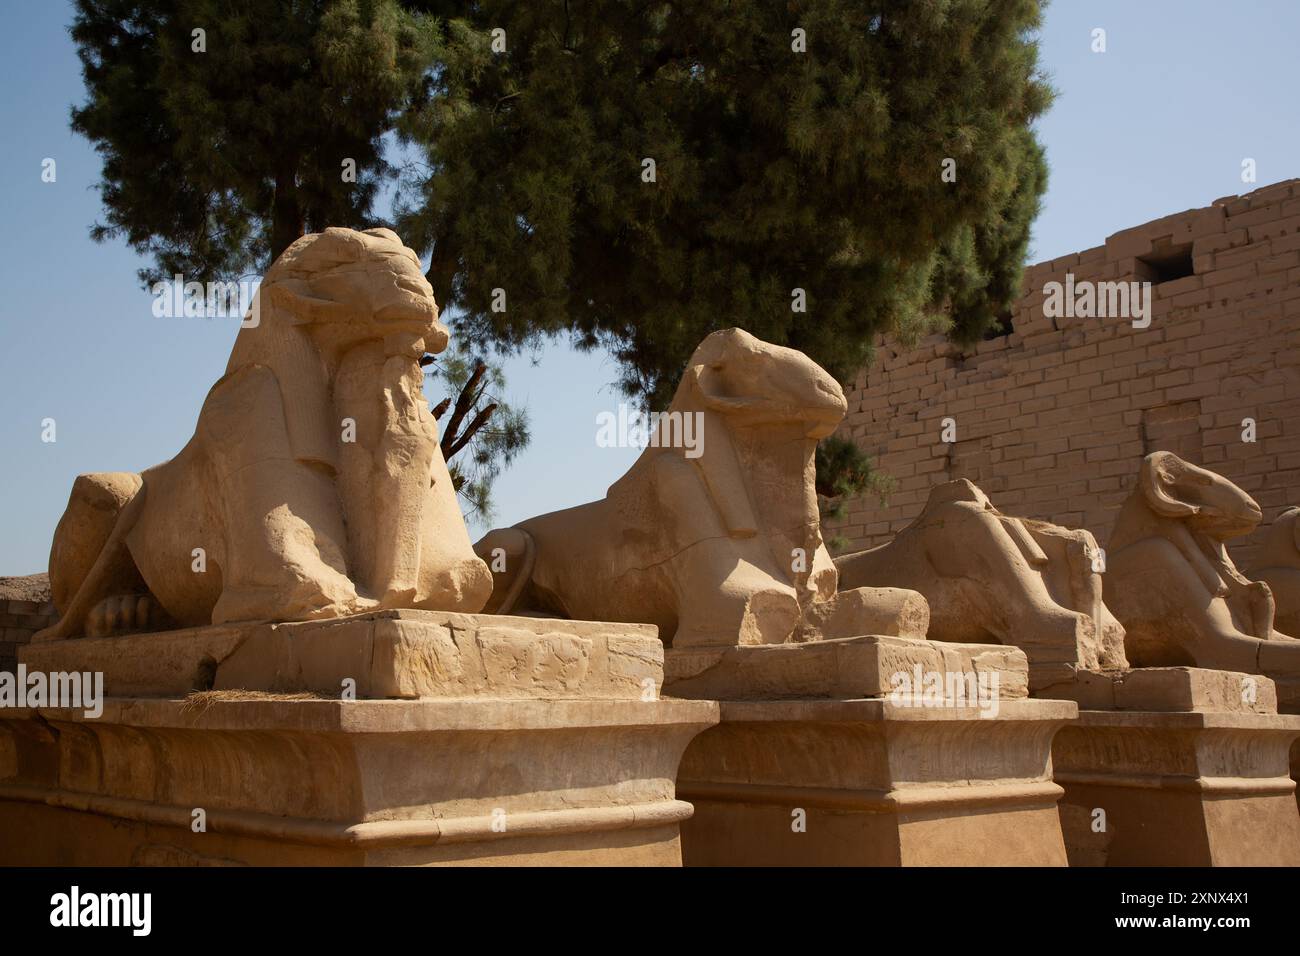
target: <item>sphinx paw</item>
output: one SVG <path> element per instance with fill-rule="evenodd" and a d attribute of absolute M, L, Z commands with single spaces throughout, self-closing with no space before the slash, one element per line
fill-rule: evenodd
<path fill-rule="evenodd" d="M 110 596 L 97 603 L 86 616 L 85 633 L 87 637 L 105 637 L 126 633 L 159 629 L 167 624 L 167 616 L 155 599 L 147 593 Z"/>

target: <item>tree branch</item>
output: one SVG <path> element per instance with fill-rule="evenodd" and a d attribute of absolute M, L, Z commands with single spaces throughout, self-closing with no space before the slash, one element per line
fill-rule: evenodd
<path fill-rule="evenodd" d="M 474 369 L 457 397 L 451 417 L 448 422 L 441 441 L 444 457 L 449 460 L 454 452 L 452 450 L 456 446 L 458 438 L 457 431 L 479 397 L 476 393 L 479 383 L 488 369 L 485 361 L 477 360 Z"/>
<path fill-rule="evenodd" d="M 449 459 L 462 449 L 487 422 L 498 407 L 495 402 L 486 406 L 477 413 L 465 430 L 463 434 L 452 443 L 450 450 L 445 452 L 445 457 Z"/>

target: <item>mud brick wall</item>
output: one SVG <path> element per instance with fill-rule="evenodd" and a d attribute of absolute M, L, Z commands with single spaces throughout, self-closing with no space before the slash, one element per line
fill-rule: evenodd
<path fill-rule="evenodd" d="M 51 625 L 57 616 L 49 597 L 48 583 L 43 574 L 24 578 L 0 578 L 0 672 L 14 672 L 17 662 L 17 647 L 29 642 L 35 632 Z"/>
<path fill-rule="evenodd" d="M 854 501 L 832 529 L 856 550 L 884 543 L 918 514 L 933 484 L 961 477 L 972 479 L 1005 512 L 1090 529 L 1104 547 L 1118 508 L 1134 485 L 1140 460 L 1148 452 L 1166 449 L 1229 478 L 1249 492 L 1263 508 L 1266 526 L 1285 506 L 1300 504 L 1300 180 L 1291 180 L 1121 231 L 1097 247 L 1029 267 L 1010 319 L 1010 332 L 963 351 L 936 335 L 909 349 L 882 338 L 874 365 L 860 374 L 849 396 L 849 414 L 839 434 L 850 434 L 897 483 L 884 508 L 875 497 Z M 1064 281 L 1068 272 L 1078 281 L 1151 281 L 1151 327 L 1137 330 L 1124 318 L 1051 318 L 1044 315 L 1044 283 Z M 1232 547 L 1238 565 L 1249 566 L 1260 531 Z M 956 421 L 956 443 L 941 442 L 941 419 Z M 1242 442 L 1242 419 L 1257 420 L 1257 442 Z"/>

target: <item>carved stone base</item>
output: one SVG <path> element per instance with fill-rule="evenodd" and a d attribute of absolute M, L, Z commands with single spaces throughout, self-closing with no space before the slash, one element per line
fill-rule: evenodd
<path fill-rule="evenodd" d="M 682 846 L 685 865 L 1066 865 L 1056 804 L 1062 789 L 1053 782 L 1050 750 L 1053 733 L 1077 713 L 1073 703 L 1022 699 L 998 701 L 996 715 L 971 707 L 910 707 L 879 700 L 723 701 L 721 723 L 697 737 L 683 756 L 677 794 L 695 805 L 695 815 L 682 826 Z"/>
<path fill-rule="evenodd" d="M 99 720 L 69 710 L 0 710 L 0 865 L 579 865 L 676 865 L 680 862 L 679 827 L 692 808 L 675 797 L 673 784 L 680 756 L 691 738 L 717 719 L 717 704 L 702 701 L 556 700 L 357 701 L 257 699 L 189 702 L 154 699 L 108 701 Z"/>
<path fill-rule="evenodd" d="M 995 695 L 1004 698 L 1023 698 L 1028 694 L 1026 656 L 1020 649 L 998 645 L 942 643 L 904 636 L 871 635 L 800 643 L 681 649 L 668 649 L 664 659 L 665 694 L 692 699 L 773 700 L 788 698 L 817 698 L 844 700 L 887 696 L 894 688 L 893 675 L 911 675 L 919 668 L 923 674 L 943 674 L 996 685 Z"/>
<path fill-rule="evenodd" d="M 1077 721 L 1062 729 L 1052 746 L 1056 781 L 1066 789 L 1059 809 L 1071 866 L 1229 866 L 1300 865 L 1300 822 L 1287 754 L 1300 732 L 1300 717 L 1276 715 L 1276 694 L 1269 678 L 1196 668 L 1153 668 L 1093 679 L 1076 697 L 1083 708 Z"/>
<path fill-rule="evenodd" d="M 21 648 L 18 657 L 29 671 L 102 672 L 107 696 L 182 696 L 194 690 L 237 689 L 280 693 L 311 692 L 337 697 L 349 690 L 358 698 L 566 698 L 637 699 L 653 697 L 653 687 L 661 684 L 663 649 L 654 626 L 415 610 L 388 610 L 317 622 L 223 625 L 104 638 L 49 641 Z"/>

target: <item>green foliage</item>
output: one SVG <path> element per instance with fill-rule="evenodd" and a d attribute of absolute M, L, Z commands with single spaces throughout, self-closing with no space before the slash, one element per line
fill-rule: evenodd
<path fill-rule="evenodd" d="M 221 280 L 264 269 L 295 237 L 330 226 L 368 227 L 379 223 L 371 211 L 381 182 L 390 172 L 382 157 L 382 140 L 400 113 L 423 95 L 438 36 L 434 21 L 408 13 L 394 0 L 317 0 L 313 2 L 266 2 L 262 0 L 78 0 L 71 30 L 81 61 L 89 99 L 72 110 L 72 128 L 92 140 L 103 159 L 101 191 L 106 218 L 91 231 L 97 240 L 120 236 L 153 262 L 140 276 L 145 284 L 179 272 L 198 281 Z M 356 182 L 343 180 L 344 159 L 356 162 Z M 206 52 L 195 52 L 193 30 L 203 29 Z"/>
<path fill-rule="evenodd" d="M 410 186 L 399 228 L 411 243 L 434 253 L 430 279 L 440 300 L 464 310 L 457 331 L 470 347 L 523 348 L 550 334 L 571 334 L 582 348 L 606 347 L 619 363 L 622 389 L 652 407 L 665 407 L 692 349 L 711 330 L 738 324 L 766 340 L 802 349 L 843 381 L 868 361 L 875 335 L 888 329 L 910 337 L 946 325 L 959 340 L 974 339 L 1014 295 L 1047 170 L 1030 126 L 1051 99 L 1036 63 L 1037 0 L 887 0 L 866 7 L 848 0 L 771 4 L 705 0 L 689 4 L 619 0 L 486 0 L 473 4 L 440 4 L 448 19 L 431 99 L 404 116 L 399 130 L 426 152 L 431 174 Z M 791 30 L 806 30 L 807 53 L 792 52 Z M 790 309 L 794 288 L 806 290 L 807 313 Z M 642 159 L 654 158 L 657 182 L 642 182 Z M 507 311 L 490 311 L 496 288 L 508 292 Z M 944 159 L 956 159 L 956 182 L 940 178 Z M 492 51 L 492 29 L 505 29 L 505 52 Z"/>
<path fill-rule="evenodd" d="M 972 345 L 993 329 L 998 313 L 1005 311 L 1019 295 L 1030 225 L 1039 212 L 1041 194 L 1046 190 L 1047 167 L 1042 148 L 1029 130 L 1020 130 L 1022 146 L 1012 159 L 1018 164 L 1016 179 L 1022 186 L 1010 194 L 999 215 L 972 225 L 966 225 L 944 244 L 932 282 L 935 288 L 946 290 L 945 323 L 951 338 L 962 345 Z"/>
<path fill-rule="evenodd" d="M 857 443 L 837 435 L 832 435 L 818 443 L 815 454 L 816 480 L 815 485 L 824 532 L 826 523 L 841 518 L 847 502 L 865 493 L 874 493 L 883 504 L 895 485 L 894 479 L 876 472 L 870 457 Z M 849 543 L 842 536 L 831 536 L 826 543 L 833 552 L 842 550 Z"/>

